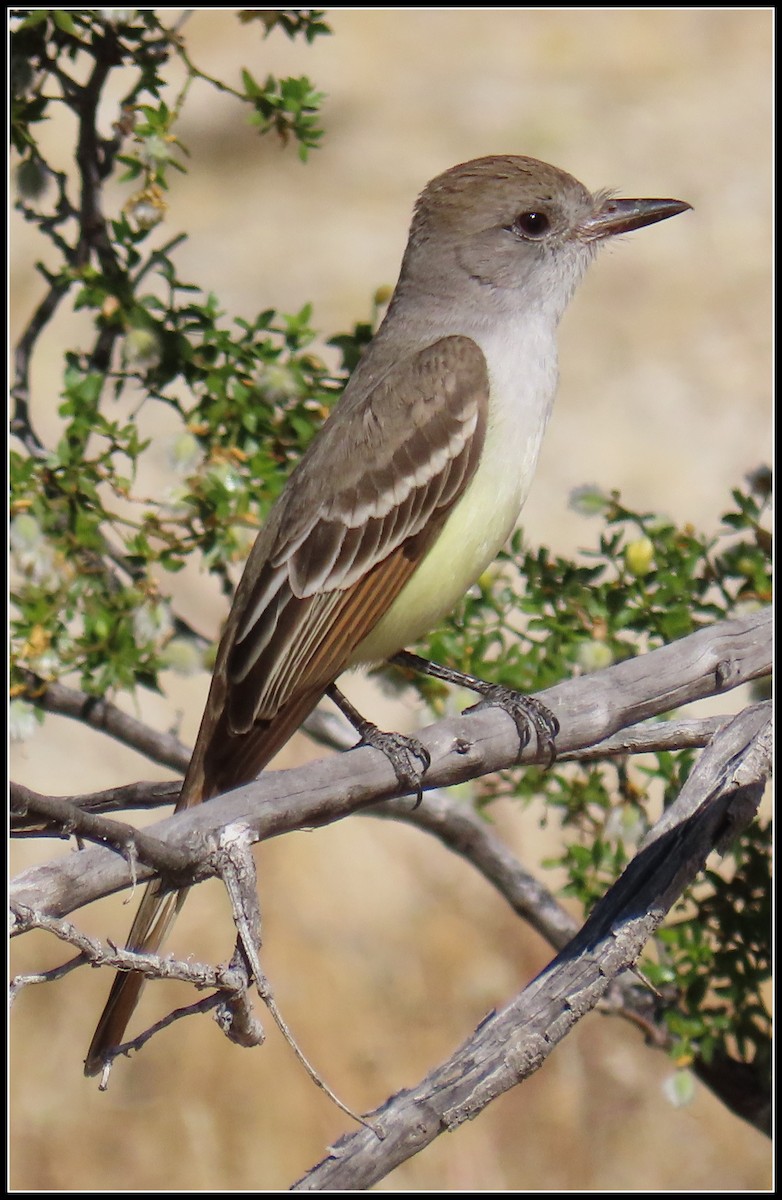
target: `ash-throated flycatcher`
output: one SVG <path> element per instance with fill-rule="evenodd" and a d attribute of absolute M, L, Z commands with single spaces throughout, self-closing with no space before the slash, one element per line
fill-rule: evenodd
<path fill-rule="evenodd" d="M 177 808 L 192 806 L 253 779 L 280 749 L 346 667 L 388 659 L 431 628 L 452 609 L 509 538 L 528 492 L 557 382 L 556 328 L 574 290 L 601 241 L 681 213 L 691 206 L 678 200 L 615 198 L 604 192 L 593 194 L 563 171 L 526 157 L 496 156 L 460 164 L 431 181 L 417 202 L 398 283 L 386 315 L 336 408 L 296 468 L 254 544 L 223 634 L 200 731 Z M 142 975 L 126 972 L 117 977 L 88 1053 L 85 1073 L 97 1074 L 122 1037 L 141 990 Z M 157 882 L 149 884 L 128 938 L 129 948 L 155 953 L 185 897 Z"/>

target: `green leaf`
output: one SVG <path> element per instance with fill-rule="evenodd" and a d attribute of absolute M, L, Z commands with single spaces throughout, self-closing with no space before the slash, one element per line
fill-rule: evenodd
<path fill-rule="evenodd" d="M 51 14 L 55 24 L 61 31 L 75 37 L 78 37 L 78 31 L 71 15 L 67 10 L 51 10 Z"/>

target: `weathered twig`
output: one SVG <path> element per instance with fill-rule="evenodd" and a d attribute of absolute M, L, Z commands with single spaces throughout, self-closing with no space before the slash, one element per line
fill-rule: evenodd
<path fill-rule="evenodd" d="M 250 848 L 252 843 L 251 831 L 240 825 L 232 825 L 222 831 L 214 856 L 217 869 L 228 892 L 238 936 L 233 962 L 241 962 L 249 978 L 255 982 L 259 994 L 284 1038 L 311 1079 L 343 1113 L 362 1125 L 367 1123 L 338 1097 L 303 1053 L 281 1013 L 268 980 L 261 966 L 258 952 L 261 944 L 261 921 L 255 865 Z"/>
<path fill-rule="evenodd" d="M 65 836 L 67 832 L 59 820 L 48 816 L 45 810 L 45 802 L 51 799 L 63 800 L 72 808 L 85 813 L 101 814 L 139 809 L 143 810 L 170 805 L 175 802 L 181 789 L 181 779 L 173 781 L 144 781 L 85 794 L 54 798 L 43 795 L 12 781 L 10 787 L 11 812 L 10 817 L 10 830 L 12 837 L 48 836 L 59 837 Z"/>
<path fill-rule="evenodd" d="M 45 682 L 29 672 L 25 676 L 28 690 L 25 697 L 46 711 L 76 719 L 95 729 L 105 733 L 156 762 L 181 772 L 187 769 L 191 751 L 175 735 L 158 731 L 138 719 L 127 714 L 109 701 L 92 696 L 58 682 Z"/>
<path fill-rule="evenodd" d="M 119 949 L 113 946 L 108 949 L 101 941 L 84 933 L 71 923 L 23 905 L 11 904 L 12 930 L 21 933 L 35 929 L 44 930 L 78 949 L 82 957 L 94 965 L 108 966 L 115 970 L 136 971 L 151 979 L 176 979 L 201 989 L 212 988 L 217 989 L 240 990 L 244 986 L 241 980 L 228 969 L 190 961 L 180 961 L 173 958 Z"/>
<path fill-rule="evenodd" d="M 108 1051 L 101 1073 L 98 1089 L 105 1092 L 108 1088 L 113 1064 L 118 1057 L 127 1057 L 138 1051 L 153 1037 L 176 1022 L 190 1016 L 200 1015 L 210 1011 L 215 1011 L 217 1023 L 223 1026 L 218 1014 L 224 1006 L 240 1007 L 246 1000 L 246 993 L 242 992 L 243 983 L 238 985 L 236 991 L 227 995 L 223 989 L 190 1004 L 174 1009 L 135 1037 Z"/>
<path fill-rule="evenodd" d="M 9 984 L 9 1007 L 13 1005 L 18 994 L 26 987 L 33 985 L 55 981 L 63 977 L 72 971 L 88 963 L 90 960 L 84 953 L 80 953 L 71 959 L 55 967 L 44 971 L 17 975 L 12 978 Z"/>
<path fill-rule="evenodd" d="M 770 652 L 771 620 L 770 609 L 739 620 L 719 623 L 685 639 L 675 644 L 683 655 L 692 647 L 691 661 L 682 662 L 685 672 L 690 672 L 683 695 L 671 692 L 669 706 L 656 705 L 655 715 L 695 699 L 721 692 L 768 673 L 771 667 Z M 189 763 L 190 749 L 172 735 L 159 732 L 110 703 L 56 682 L 47 683 L 28 672 L 26 698 L 45 710 L 76 719 L 104 732 L 161 764 L 183 772 Z M 710 718 L 705 725 L 702 721 L 646 722 L 640 714 L 602 737 L 598 731 L 591 745 L 585 740 L 566 748 L 558 738 L 558 759 L 586 759 L 609 755 L 705 745 L 721 718 Z M 355 743 L 355 734 L 336 713 L 315 712 L 304 725 L 308 732 L 323 744 L 347 748 Z M 606 677 L 605 671 L 580 678 L 581 703 L 589 703 L 589 683 Z M 739 648 L 740 658 L 730 667 L 731 642 Z M 722 661 L 717 656 L 720 637 L 728 639 Z M 595 690 L 594 703 L 606 704 L 602 688 Z M 633 665 L 646 661 L 648 655 L 629 661 Z M 703 655 L 703 672 L 699 672 L 698 655 Z M 716 644 L 710 645 L 712 633 Z"/>
<path fill-rule="evenodd" d="M 126 856 L 132 865 L 139 859 L 162 874 L 174 876 L 184 874 L 192 865 L 192 856 L 185 849 L 168 845 L 125 823 L 93 814 L 61 798 L 42 796 L 16 785 L 12 797 L 12 811 L 25 817 L 32 813 L 58 827 L 61 836 L 72 836 L 110 846 Z"/>

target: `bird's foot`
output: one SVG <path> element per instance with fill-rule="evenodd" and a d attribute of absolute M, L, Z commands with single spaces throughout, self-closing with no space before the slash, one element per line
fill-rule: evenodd
<path fill-rule="evenodd" d="M 413 736 L 383 731 L 361 714 L 335 685 L 331 685 L 327 693 L 360 736 L 359 746 L 364 745 L 379 749 L 391 763 L 401 788 L 416 795 L 416 806 L 421 803 L 423 778 L 431 762 L 430 754 L 419 740 Z"/>
<path fill-rule="evenodd" d="M 556 758 L 556 749 L 555 740 L 560 728 L 558 720 L 551 711 L 536 698 L 528 696 L 502 685 L 484 683 L 480 690 L 482 699 L 464 711 L 469 713 L 490 707 L 499 707 L 514 720 L 519 738 L 519 754 L 521 754 L 534 734 L 540 751 L 546 755 L 546 766 L 550 767 Z M 478 691 L 474 681 L 470 686 Z"/>
<path fill-rule="evenodd" d="M 370 746 L 380 750 L 391 763 L 400 786 L 416 796 L 416 807 L 420 804 L 422 797 L 422 781 L 431 761 L 430 753 L 416 737 L 382 730 L 370 722 L 364 721 L 361 727 L 357 729 L 361 736 L 360 745 Z"/>

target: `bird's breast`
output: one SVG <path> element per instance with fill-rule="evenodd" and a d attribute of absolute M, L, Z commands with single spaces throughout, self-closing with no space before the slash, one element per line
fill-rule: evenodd
<path fill-rule="evenodd" d="M 433 628 L 457 603 L 490 564 L 511 535 L 529 491 L 556 387 L 557 369 L 553 332 L 529 327 L 523 337 L 493 329 L 484 334 L 468 334 L 481 346 L 487 361 L 490 384 L 490 397 L 484 446 L 476 471 L 443 527 L 442 532 L 389 609 L 354 653 L 352 664 L 385 660 Z"/>

